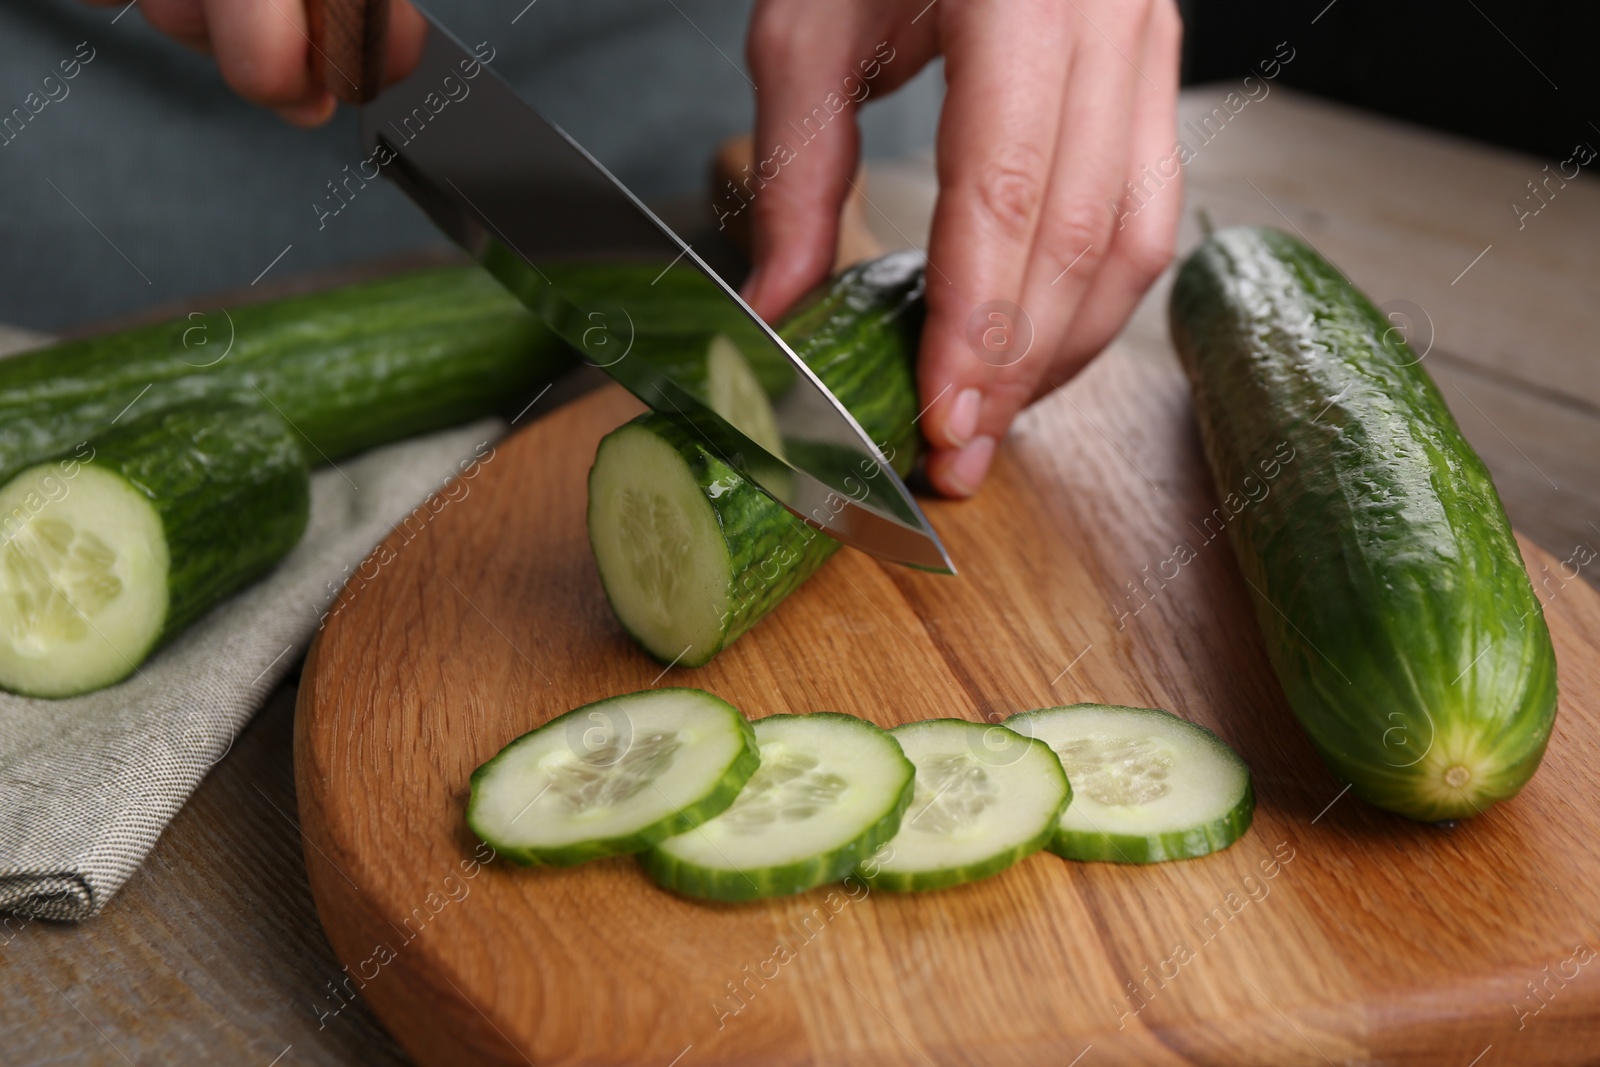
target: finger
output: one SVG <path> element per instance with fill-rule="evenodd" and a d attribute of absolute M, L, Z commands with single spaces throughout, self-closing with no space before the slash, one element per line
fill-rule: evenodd
<path fill-rule="evenodd" d="M 984 412 L 984 425 L 1002 433 L 1050 372 L 1070 328 L 1081 314 L 1093 311 L 1086 298 L 1106 270 L 1115 267 L 1115 203 L 1124 189 L 1132 149 L 1136 102 L 1142 93 L 1159 92 L 1159 85 L 1140 66 L 1151 17 L 1151 6 L 1077 0 L 1070 15 L 1077 27 L 1073 70 L 1069 78 L 1060 153 L 1044 216 L 1031 254 L 1022 303 L 1034 322 L 1036 357 L 1028 367 L 1026 395 L 1009 394 Z"/>
<path fill-rule="evenodd" d="M 993 442 L 977 439 L 979 416 L 987 394 L 1011 388 L 1012 369 L 999 367 L 1003 354 L 985 359 L 968 341 L 968 324 L 983 304 L 1017 299 L 1056 148 L 1069 42 L 1055 3 L 1013 0 L 951 9 L 942 16 L 940 31 L 946 57 L 947 92 L 937 145 L 940 187 L 929 247 L 928 313 L 919 361 L 919 391 L 926 407 L 922 431 L 935 448 L 927 467 L 930 480 L 942 492 L 965 496 L 975 489 L 993 454 Z M 955 463 L 954 451 L 967 446 L 966 461 Z"/>
<path fill-rule="evenodd" d="M 313 80 L 309 65 L 310 45 L 305 7 L 301 0 L 203 0 L 212 48 L 225 81 L 243 98 L 278 110 L 289 121 L 308 126 L 324 119 L 333 111 L 333 98 Z"/>
<path fill-rule="evenodd" d="M 1046 377 L 1040 381 L 1037 393 L 1047 392 L 1066 381 L 1117 335 L 1149 288 L 1171 262 L 1183 206 L 1182 169 L 1177 141 L 1175 100 L 1178 86 L 1182 27 L 1175 5 L 1162 0 L 1152 14 L 1140 66 L 1154 85 L 1139 82 L 1133 112 L 1128 174 L 1118 208 L 1110 255 L 1089 288 Z"/>
<path fill-rule="evenodd" d="M 408 0 L 391 0 L 386 48 L 384 75 L 385 85 L 401 80 L 412 72 L 420 60 L 427 30 L 427 22 Z"/>
<path fill-rule="evenodd" d="M 201 0 L 143 0 L 139 5 L 140 11 L 147 23 L 160 32 L 198 51 L 209 51 L 206 15 Z M 114 3 L 118 0 L 105 0 L 106 3 Z"/>
<path fill-rule="evenodd" d="M 852 74 L 857 48 L 854 26 L 838 24 L 850 10 L 834 3 L 820 16 L 789 3 L 765 3 L 753 18 L 747 53 L 757 88 L 757 112 L 752 163 L 732 187 L 718 190 L 718 198 L 738 213 L 752 212 L 754 269 L 744 288 L 744 296 L 758 314 L 772 320 L 827 274 L 833 262 L 838 218 L 860 150 L 854 102 L 839 91 L 844 78 Z"/>

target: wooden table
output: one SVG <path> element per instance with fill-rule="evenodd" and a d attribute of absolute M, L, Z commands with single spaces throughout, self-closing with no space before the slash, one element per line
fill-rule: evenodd
<path fill-rule="evenodd" d="M 1600 380 L 1592 351 L 1600 332 L 1600 181 L 1573 180 L 1520 229 L 1509 204 L 1545 164 L 1331 106 L 1277 89 L 1233 115 L 1186 169 L 1189 206 L 1206 208 L 1217 225 L 1255 221 L 1299 230 L 1376 299 L 1421 325 L 1416 341 L 1434 375 L 1495 477 L 1515 525 L 1563 560 L 1582 542 L 1600 547 Z M 331 1016 L 329 986 L 344 977 L 324 938 L 309 896 L 296 817 L 289 743 L 294 689 L 287 685 L 252 723 L 164 834 L 145 866 L 97 919 L 75 926 L 13 920 L 0 931 L 0 966 L 8 993 L 0 1009 L 0 1044 L 6 1063 L 386 1064 L 406 1059 L 358 1000 Z M 871 176 L 869 220 L 887 245 L 922 241 L 934 192 L 929 160 L 878 166 Z M 1166 283 L 1155 288 L 1117 345 L 1133 359 L 1171 360 L 1164 323 Z M 1231 89 L 1216 85 L 1185 93 L 1179 117 L 1199 122 Z M 1199 239 L 1192 210 L 1181 232 L 1184 249 Z M 1558 595 L 1571 570 L 1550 576 L 1544 595 Z M 1581 576 L 1600 587 L 1593 564 Z"/>

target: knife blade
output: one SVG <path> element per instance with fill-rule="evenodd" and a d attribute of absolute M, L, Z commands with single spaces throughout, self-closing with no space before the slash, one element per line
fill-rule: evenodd
<path fill-rule="evenodd" d="M 651 408 L 694 429 L 715 452 L 799 517 L 841 541 L 886 560 L 953 575 L 954 568 L 940 538 L 880 448 L 781 337 L 743 302 L 734 288 L 570 135 L 519 97 L 492 69 L 494 50 L 487 43 L 470 50 L 424 11 L 429 30 L 420 63 L 406 78 L 380 90 L 384 0 L 325 0 L 312 6 L 311 34 L 324 81 L 340 98 L 361 103 L 361 138 L 367 157 L 445 232 L 571 345 Z M 734 410 L 718 410 L 684 368 L 683 337 L 630 310 L 627 298 L 602 298 L 569 280 L 589 267 L 625 263 L 634 279 L 649 276 L 713 310 L 712 319 L 735 327 L 738 348 L 752 366 L 787 365 L 787 385 L 771 399 L 776 433 Z"/>

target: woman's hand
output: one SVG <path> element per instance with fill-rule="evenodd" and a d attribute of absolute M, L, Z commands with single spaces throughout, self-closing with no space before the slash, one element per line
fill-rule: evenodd
<path fill-rule="evenodd" d="M 984 480 L 998 442 L 1022 407 L 1067 380 L 1114 337 L 1171 257 L 1183 199 L 1174 145 L 1181 22 L 1170 0 L 759 0 L 748 43 L 757 90 L 756 158 L 778 172 L 753 197 L 756 266 L 744 294 L 759 314 L 772 319 L 827 274 L 833 260 L 839 214 L 857 164 L 860 141 L 853 108 L 906 82 L 936 54 L 944 54 L 947 92 L 936 145 L 940 190 L 928 251 L 928 317 L 918 365 L 924 434 L 933 447 L 926 470 L 934 486 L 946 495 L 970 496 Z M 1138 201 L 1123 202 L 1128 182 L 1144 183 Z"/>
<path fill-rule="evenodd" d="M 247 100 L 271 108 L 290 123 L 305 127 L 319 126 L 332 116 L 336 102 L 332 94 L 312 80 L 310 59 L 311 49 L 305 0 L 139 0 L 140 12 L 152 26 L 194 49 L 213 54 L 228 85 Z M 420 58 L 426 24 L 407 0 L 391 0 L 385 67 L 386 80 L 391 83 L 408 74 Z M 126 0 L 88 0 L 95 4 L 121 4 Z"/>

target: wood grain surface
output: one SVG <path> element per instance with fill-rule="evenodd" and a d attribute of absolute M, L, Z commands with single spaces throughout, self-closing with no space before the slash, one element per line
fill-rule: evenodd
<path fill-rule="evenodd" d="M 1176 365 L 1113 353 L 1023 418 L 980 499 L 927 504 L 962 575 L 921 575 L 846 551 L 732 649 L 701 670 L 661 669 L 626 640 L 604 602 L 584 532 L 585 477 L 597 438 L 638 406 L 609 386 L 505 441 L 461 501 L 442 509 L 420 534 L 390 537 L 381 578 L 354 589 L 313 650 L 303 679 L 296 728 L 297 783 L 311 884 L 335 951 L 371 979 L 360 992 L 418 1061 L 560 1064 L 1068 1064 L 1292 1064 L 1404 1062 L 1462 1067 L 1492 1046 L 1511 1064 L 1587 1063 L 1600 1013 L 1593 917 L 1600 913 L 1600 819 L 1587 784 L 1600 750 L 1600 596 L 1576 582 L 1547 605 L 1561 671 L 1562 712 L 1546 763 L 1521 797 L 1451 828 L 1413 824 L 1344 796 L 1290 716 L 1267 663 L 1246 590 L 1226 545 L 1195 533 L 1214 503 Z M 1253 829 L 1226 853 L 1146 868 L 1068 863 L 1044 853 L 983 884 L 907 897 L 821 889 L 793 898 L 735 906 L 695 903 L 656 889 L 628 857 L 561 871 L 520 869 L 475 850 L 462 815 L 470 771 L 515 736 L 584 701 L 659 684 L 701 685 L 751 714 L 842 709 L 887 725 L 938 715 L 998 718 L 1020 709 L 1085 700 L 1164 706 L 1217 730 L 1252 766 L 1260 802 Z M 1129 592 L 1187 541 L 1197 557 L 1139 600 Z"/>

